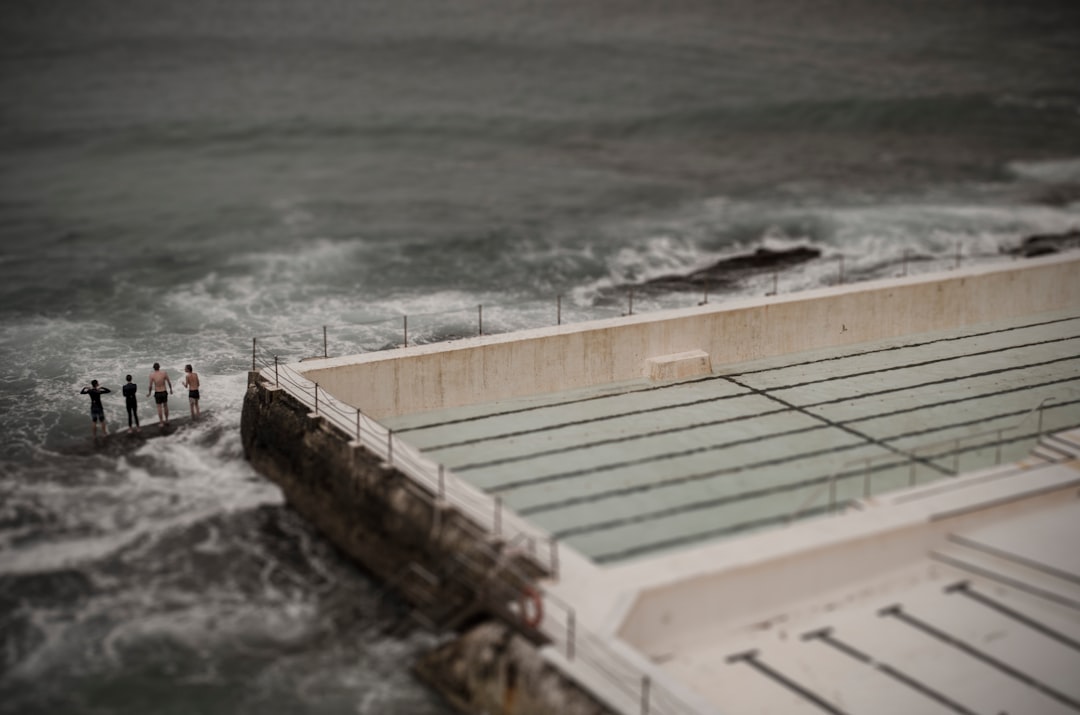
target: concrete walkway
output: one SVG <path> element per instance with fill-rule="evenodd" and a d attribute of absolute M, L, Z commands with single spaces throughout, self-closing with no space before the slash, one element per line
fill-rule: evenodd
<path fill-rule="evenodd" d="M 581 390 L 409 415 L 383 420 L 400 436 L 478 487 L 502 497 L 503 502 L 597 563 L 620 562 L 784 523 L 791 517 L 820 515 L 847 499 L 885 492 L 1024 457 L 1036 442 L 1041 418 L 1044 432 L 1080 427 L 1080 311 L 1073 310 L 885 341 L 791 355 L 716 369 L 711 376 L 680 382 L 656 383 L 645 379 Z"/>

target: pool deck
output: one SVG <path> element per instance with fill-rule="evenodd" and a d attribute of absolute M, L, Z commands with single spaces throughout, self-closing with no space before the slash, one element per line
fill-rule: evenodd
<path fill-rule="evenodd" d="M 383 418 L 395 435 L 560 540 L 560 574 L 544 587 L 573 609 L 579 626 L 619 649 L 697 712 L 748 713 L 1076 712 L 1080 701 L 1080 561 L 1073 545 L 1080 540 L 1080 307 L 970 326 L 732 364 L 683 380 L 638 380 Z M 590 668 L 554 646 L 548 656 L 571 671 Z"/>

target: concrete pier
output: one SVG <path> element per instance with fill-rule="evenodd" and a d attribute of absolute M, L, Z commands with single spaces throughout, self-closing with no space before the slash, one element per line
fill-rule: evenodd
<path fill-rule="evenodd" d="M 1058 671 L 1080 669 L 1080 567 L 1061 545 L 1080 539 L 1080 519 L 1074 519 L 1080 458 L 1080 258 L 1065 255 L 886 281 L 364 355 L 318 359 L 252 373 L 243 418 L 244 449 L 258 469 L 280 484 L 288 500 L 344 550 L 415 602 L 430 625 L 462 634 L 425 659 L 419 670 L 464 711 L 622 713 L 1068 711 L 1080 694 Z M 977 645 L 998 636 L 1027 655 L 1020 663 L 1009 648 Z M 976 692 L 948 674 L 988 683 Z M 877 634 L 901 649 L 878 648 Z"/>

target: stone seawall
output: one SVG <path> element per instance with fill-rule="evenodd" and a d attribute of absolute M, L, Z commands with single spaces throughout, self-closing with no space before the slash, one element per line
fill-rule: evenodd
<path fill-rule="evenodd" d="M 251 372 L 243 406 L 241 432 L 244 453 L 255 469 L 282 488 L 286 501 L 342 551 L 395 590 L 416 609 L 415 615 L 427 628 L 461 634 L 424 658 L 417 673 L 465 713 L 607 713 L 602 705 L 551 667 L 540 655 L 541 634 L 523 622 L 517 607 L 526 588 L 544 574 L 533 562 L 503 548 L 502 544 L 346 435 L 288 393 Z"/>

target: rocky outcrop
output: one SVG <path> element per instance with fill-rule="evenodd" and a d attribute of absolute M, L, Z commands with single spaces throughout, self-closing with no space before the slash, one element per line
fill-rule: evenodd
<path fill-rule="evenodd" d="M 422 657 L 415 667 L 416 675 L 447 696 L 456 708 L 465 713 L 487 713 L 505 715 L 606 715 L 611 711 L 590 695 L 569 681 L 543 658 L 534 645 L 501 623 L 489 622 L 480 625 Z"/>
<path fill-rule="evenodd" d="M 706 285 L 719 287 L 732 284 L 755 274 L 788 268 L 820 257 L 822 251 L 812 247 L 802 246 L 784 250 L 775 250 L 759 246 L 753 253 L 734 256 L 722 259 L 705 268 L 685 274 L 675 274 L 658 277 L 644 282 L 645 286 L 666 290 L 699 290 Z"/>
<path fill-rule="evenodd" d="M 1026 237 L 1019 246 L 1009 251 L 1011 254 L 1026 257 L 1033 257 L 1051 254 L 1066 250 L 1074 250 L 1080 248 L 1080 229 L 1054 234 L 1037 234 Z"/>

